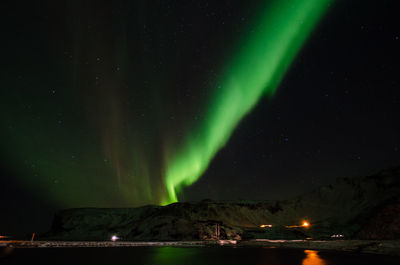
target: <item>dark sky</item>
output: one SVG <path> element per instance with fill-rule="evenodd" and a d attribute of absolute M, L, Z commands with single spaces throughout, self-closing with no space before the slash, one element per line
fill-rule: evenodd
<path fill-rule="evenodd" d="M 1 203 L 0 234 L 17 234 L 48 230 L 54 211 L 68 207 L 126 207 L 158 202 L 165 194 L 163 175 L 166 167 L 165 154 L 173 152 L 190 129 L 196 126 L 196 120 L 204 120 L 212 82 L 220 76 L 220 70 L 233 54 L 234 46 L 250 29 L 263 1 L 119 1 L 3 1 L 1 11 L 2 52 L 1 93 L 0 198 Z M 239 123 L 227 144 L 217 154 L 201 178 L 178 195 L 180 200 L 190 201 L 208 198 L 220 200 L 288 198 L 332 181 L 337 177 L 367 175 L 387 167 L 400 165 L 400 97 L 398 72 L 400 33 L 396 25 L 397 17 L 396 1 L 353 1 L 335 1 L 302 48 L 272 97 L 263 97 L 254 109 Z"/>

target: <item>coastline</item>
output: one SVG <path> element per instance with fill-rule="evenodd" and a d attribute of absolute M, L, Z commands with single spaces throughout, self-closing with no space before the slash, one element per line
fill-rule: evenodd
<path fill-rule="evenodd" d="M 190 241 L 150 241 L 152 242 L 118 241 L 114 242 L 110 241 L 28 241 L 18 240 L 0 241 L 0 248 L 79 248 L 90 247 L 94 248 L 113 247 L 162 247 L 166 246 L 173 247 L 257 247 L 280 248 L 289 248 L 319 250 L 322 251 L 326 250 L 350 252 L 387 255 L 396 256 L 400 256 L 400 240 L 314 240 L 279 240 L 255 239 L 246 241 L 224 240 Z"/>

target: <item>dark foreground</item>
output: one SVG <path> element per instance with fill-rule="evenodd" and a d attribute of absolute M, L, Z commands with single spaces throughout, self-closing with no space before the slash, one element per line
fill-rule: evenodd
<path fill-rule="evenodd" d="M 153 265 L 171 264 L 178 265 L 197 264 L 201 265 L 224 264 L 266 264 L 270 265 L 291 264 L 316 265 L 332 265 L 361 264 L 366 265 L 371 264 L 389 265 L 400 264 L 400 257 L 371 254 L 364 254 L 348 252 L 338 252 L 294 249 L 287 249 L 260 247 L 217 247 L 213 246 L 193 247 L 177 247 L 166 246 L 162 247 L 111 247 L 96 248 L 92 247 L 80 248 L 1 248 L 0 264 L 4 265 L 13 264 L 56 264 L 60 265 L 65 264 L 133 264 L 137 265 L 144 264 Z"/>

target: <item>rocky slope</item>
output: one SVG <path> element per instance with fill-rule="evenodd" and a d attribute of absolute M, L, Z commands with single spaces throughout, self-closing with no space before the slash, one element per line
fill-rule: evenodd
<path fill-rule="evenodd" d="M 72 240 L 109 240 L 112 235 L 116 234 L 124 240 L 146 241 L 155 240 L 196 240 L 217 239 L 216 230 L 218 224 L 221 239 L 235 239 L 268 238 L 272 239 L 327 238 L 334 234 L 340 234 L 348 238 L 389 239 L 400 238 L 399 230 L 400 210 L 400 167 L 384 171 L 372 176 L 352 178 L 342 178 L 330 185 L 324 186 L 311 192 L 289 200 L 279 201 L 266 201 L 216 202 L 209 200 L 193 203 L 176 203 L 166 206 L 148 206 L 136 208 L 103 209 L 97 208 L 69 209 L 60 212 L 55 216 L 51 230 L 46 236 L 51 239 Z M 285 227 L 299 225 L 303 219 L 311 223 L 311 227 Z M 264 224 L 272 225 L 272 227 L 259 228 Z"/>

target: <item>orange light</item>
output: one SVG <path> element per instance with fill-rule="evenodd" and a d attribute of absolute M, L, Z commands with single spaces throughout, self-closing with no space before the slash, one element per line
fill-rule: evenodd
<path fill-rule="evenodd" d="M 306 221 L 303 221 L 301 225 L 297 225 L 285 226 L 287 228 L 296 228 L 305 227 L 309 227 L 310 225 L 310 223 Z"/>
<path fill-rule="evenodd" d="M 267 225 L 260 225 L 261 228 L 270 227 L 271 227 L 273 226 L 269 224 Z"/>
<path fill-rule="evenodd" d="M 306 255 L 302 262 L 302 265 L 326 265 L 325 259 L 324 261 L 318 254 L 318 251 L 312 250 L 304 250 L 304 252 Z"/>

